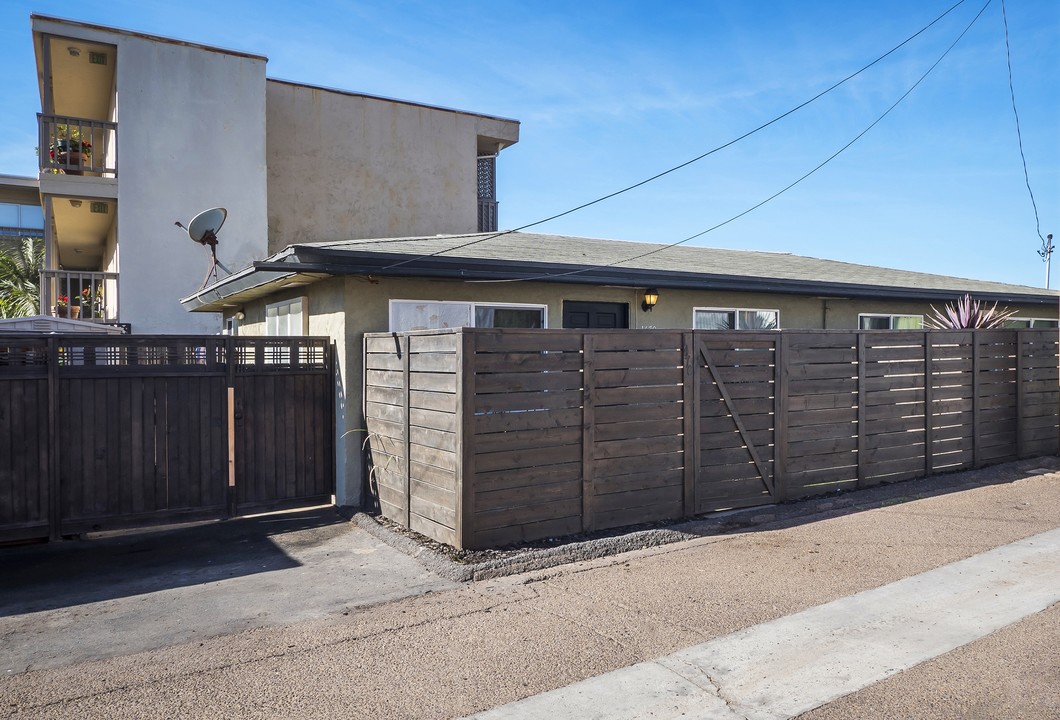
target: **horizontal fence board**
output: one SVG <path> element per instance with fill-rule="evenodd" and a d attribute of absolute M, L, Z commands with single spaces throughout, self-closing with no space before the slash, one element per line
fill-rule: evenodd
<path fill-rule="evenodd" d="M 479 434 L 474 437 L 474 453 L 480 454 L 506 451 L 553 447 L 559 445 L 568 445 L 580 443 L 583 430 L 579 427 L 559 427 L 505 432 L 490 434 Z"/>
<path fill-rule="evenodd" d="M 582 388 L 582 372 L 550 372 L 514 373 L 498 373 L 480 374 L 476 376 L 475 387 L 476 394 L 504 393 L 529 391 L 538 392 L 544 391 L 575 390 Z"/>
<path fill-rule="evenodd" d="M 533 541 L 545 538 L 569 536 L 580 531 L 582 522 L 579 514 L 571 517 L 556 518 L 534 523 L 530 523 L 488 530 L 483 530 L 476 528 L 472 537 L 468 544 L 472 548 L 501 547 L 508 545 Z"/>
<path fill-rule="evenodd" d="M 522 412 L 501 412 L 476 414 L 474 418 L 473 429 L 476 435 L 489 433 L 576 426 L 580 427 L 583 413 L 579 407 L 570 408 Z"/>
<path fill-rule="evenodd" d="M 423 372 L 453 374 L 457 371 L 458 359 L 456 353 L 433 353 L 411 352 L 409 358 L 410 372 L 415 373 Z"/>
<path fill-rule="evenodd" d="M 513 373 L 551 371 L 580 371 L 582 367 L 582 357 L 580 352 L 499 352 L 475 354 L 473 361 L 473 366 L 476 373 L 486 374 L 499 372 L 506 373 Z"/>
<path fill-rule="evenodd" d="M 513 470 L 521 468 L 550 466 L 581 460 L 581 444 L 569 444 L 556 446 L 540 446 L 528 449 L 523 449 L 476 454 L 475 468 L 481 472 L 489 472 L 499 470 Z"/>
<path fill-rule="evenodd" d="M 623 493 L 651 487 L 682 487 L 684 471 L 682 467 L 670 470 L 643 472 L 613 476 L 603 476 L 595 483 L 595 495 L 601 495 L 612 493 Z"/>
<path fill-rule="evenodd" d="M 678 350 L 682 349 L 682 332 L 664 332 L 630 333 L 625 331 L 615 332 L 599 331 L 592 333 L 594 340 L 594 349 L 598 351 L 631 350 L 641 351 Z"/>
<path fill-rule="evenodd" d="M 598 406 L 619 405 L 633 405 L 642 403 L 653 404 L 664 402 L 680 402 L 683 398 L 683 391 L 681 386 L 669 386 L 634 387 L 620 388 L 597 388 L 595 392 L 595 402 Z"/>
<path fill-rule="evenodd" d="M 597 348 L 594 351 L 594 364 L 597 371 L 618 370 L 637 368 L 643 369 L 664 368 L 678 368 L 683 367 L 683 355 L 680 349 L 630 352 L 626 351 L 608 351 Z M 581 367 L 580 356 L 574 356 L 579 358 L 579 363 L 577 367 Z"/>
<path fill-rule="evenodd" d="M 411 513 L 409 520 L 409 527 L 414 531 L 443 543 L 453 545 L 457 543 L 457 536 L 455 530 L 416 513 Z"/>
<path fill-rule="evenodd" d="M 527 411 L 572 408 L 581 407 L 582 393 L 579 389 L 546 393 L 534 392 L 516 392 L 492 395 L 476 395 L 474 401 L 475 412 L 496 412 Z"/>
<path fill-rule="evenodd" d="M 593 454 L 596 459 L 613 458 L 624 458 L 674 452 L 680 452 L 683 447 L 683 439 L 679 436 L 662 436 L 612 441 L 597 441 L 593 446 Z"/>
<path fill-rule="evenodd" d="M 684 467 L 684 459 L 682 451 L 664 454 L 652 455 L 646 455 L 638 457 L 610 459 L 595 459 L 595 469 L 602 476 L 613 476 L 628 473 L 635 473 L 654 469 L 660 471 Z"/>
<path fill-rule="evenodd" d="M 636 386 L 672 386 L 681 384 L 683 377 L 683 368 L 667 368 L 641 369 L 632 369 L 596 370 L 595 375 L 595 387 L 600 388 L 616 388 Z"/>
<path fill-rule="evenodd" d="M 487 510 L 475 513 L 474 518 L 476 527 L 482 530 L 486 530 L 509 526 L 549 520 L 558 517 L 574 516 L 581 512 L 581 499 L 572 499 L 548 500 L 538 503 Z"/>
<path fill-rule="evenodd" d="M 683 504 L 679 501 L 647 506 L 639 506 L 601 511 L 593 515 L 598 528 L 603 529 L 650 522 L 675 519 L 682 516 Z"/>
<path fill-rule="evenodd" d="M 551 482 L 572 481 L 581 481 L 582 467 L 580 460 L 552 465 L 488 472 L 478 471 L 474 479 L 476 492 L 487 492 L 506 489 L 528 487 Z"/>
<path fill-rule="evenodd" d="M 581 335 L 567 333 L 555 334 L 544 332 L 523 333 L 498 331 L 489 332 L 477 331 L 473 334 L 476 353 L 497 352 L 558 351 L 577 352 L 581 350 Z"/>
<path fill-rule="evenodd" d="M 410 509 L 413 514 L 418 515 L 446 528 L 455 530 L 456 519 L 455 506 L 439 504 L 430 500 L 424 490 L 427 486 L 413 484 L 413 492 Z"/>
<path fill-rule="evenodd" d="M 615 422 L 597 425 L 595 429 L 595 440 L 602 441 L 622 440 L 640 438 L 650 438 L 664 436 L 675 436 L 683 433 L 684 419 L 678 418 L 659 420 L 650 420 L 632 419 L 628 422 Z"/>
<path fill-rule="evenodd" d="M 733 423 L 732 429 L 727 431 L 700 434 L 699 448 L 703 451 L 736 447 L 743 447 L 748 440 L 759 448 L 766 448 L 772 444 L 774 437 L 774 430 L 772 426 L 761 430 L 747 431 L 746 435 L 739 432 Z"/>
<path fill-rule="evenodd" d="M 432 485 L 438 488 L 455 492 L 456 486 L 456 475 L 454 471 L 418 462 L 413 460 L 409 462 L 410 480 Z"/>
<path fill-rule="evenodd" d="M 526 505 L 531 498 L 536 502 L 547 502 L 551 501 L 581 499 L 581 484 L 578 479 L 544 483 L 538 483 L 531 486 L 522 486 L 489 491 L 477 492 L 475 498 L 475 508 L 480 512 L 511 507 Z"/>

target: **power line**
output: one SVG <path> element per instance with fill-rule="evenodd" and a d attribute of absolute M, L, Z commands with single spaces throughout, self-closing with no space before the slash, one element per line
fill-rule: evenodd
<path fill-rule="evenodd" d="M 943 60 L 969 31 L 993 0 L 988 0 L 968 25 L 945 51 L 909 89 L 881 115 L 860 133 L 821 163 L 805 174 L 776 193 L 738 214 L 707 229 L 683 239 L 619 261 L 587 267 L 561 273 L 544 274 L 531 277 L 500 280 L 473 280 L 468 282 L 496 283 L 520 282 L 551 279 L 584 273 L 593 270 L 611 267 L 643 258 L 681 245 L 718 229 L 748 214 L 783 194 L 815 173 L 841 154 L 878 124 L 912 93 Z"/>
<path fill-rule="evenodd" d="M 1005 39 L 1006 57 L 1008 72 L 1008 80 L 1011 100 L 1015 121 L 1019 151 L 1022 162 L 1026 185 L 1030 198 L 1035 218 L 1036 231 L 1043 244 L 1043 257 L 1048 244 L 1042 235 L 1038 213 L 1034 196 L 1031 186 L 1022 141 L 1019 117 L 1017 109 L 1014 91 L 1007 19 L 1004 0 L 1001 3 Z"/>
<path fill-rule="evenodd" d="M 876 59 L 809 99 L 763 124 L 721 145 L 639 182 L 546 218 L 511 229 L 494 233 L 459 245 L 397 262 L 383 269 L 388 270 L 427 258 L 451 252 L 499 237 L 540 225 L 565 216 L 631 191 L 698 162 L 751 136 L 809 105 L 885 59 L 929 29 L 966 1 L 960 0 L 931 22 Z"/>

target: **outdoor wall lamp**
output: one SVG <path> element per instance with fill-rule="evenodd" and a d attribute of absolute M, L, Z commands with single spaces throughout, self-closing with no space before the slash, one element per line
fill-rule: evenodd
<path fill-rule="evenodd" d="M 643 310 L 649 312 L 654 308 L 658 301 L 659 297 L 659 291 L 655 288 L 647 288 L 644 293 L 642 305 Z"/>

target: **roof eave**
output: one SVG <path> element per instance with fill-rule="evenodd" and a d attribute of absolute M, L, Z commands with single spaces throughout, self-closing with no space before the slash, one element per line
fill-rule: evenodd
<path fill-rule="evenodd" d="M 573 265 L 522 261 L 517 264 L 500 260 L 434 256 L 419 258 L 397 253 L 362 252 L 297 245 L 289 248 L 287 262 L 264 261 L 253 264 L 256 271 L 292 271 L 291 265 L 297 265 L 301 272 L 325 273 L 329 275 L 353 274 L 489 281 L 532 281 L 596 285 L 653 286 L 674 289 L 749 291 L 802 295 L 940 301 L 950 301 L 968 291 L 958 288 L 946 289 L 901 287 L 719 274 Z M 1057 304 L 1057 295 L 1042 295 L 972 291 L 973 298 L 994 302 L 1036 304 Z"/>

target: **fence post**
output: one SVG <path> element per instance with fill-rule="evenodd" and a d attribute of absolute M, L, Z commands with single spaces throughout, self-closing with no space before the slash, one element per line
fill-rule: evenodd
<path fill-rule="evenodd" d="M 47 352 L 48 431 L 48 501 L 49 535 L 51 540 L 58 540 L 61 536 L 61 512 L 60 457 L 61 449 L 58 440 L 58 379 L 59 347 L 58 338 L 53 335 L 48 337 Z"/>
<path fill-rule="evenodd" d="M 456 442 L 456 509 L 455 528 L 457 548 L 468 548 L 473 544 L 475 484 L 474 449 L 475 391 L 476 372 L 475 361 L 475 345 L 476 337 L 471 329 L 461 328 L 459 332 L 456 348 L 457 395 L 456 400 L 457 433 Z"/>
<path fill-rule="evenodd" d="M 683 429 L 684 433 L 683 458 L 684 473 L 683 482 L 683 515 L 687 517 L 696 514 L 696 480 L 699 469 L 700 419 L 698 396 L 698 376 L 695 349 L 694 330 L 682 331 L 683 391 Z"/>
<path fill-rule="evenodd" d="M 866 409 L 865 395 L 866 375 L 866 344 L 865 331 L 859 329 L 857 333 L 856 350 L 857 374 L 857 436 L 856 440 L 857 454 L 857 488 L 863 488 L 866 471 Z"/>
<path fill-rule="evenodd" d="M 932 335 L 931 331 L 924 331 L 924 371 L 925 383 L 924 390 L 925 414 L 925 476 L 931 476 L 934 470 L 933 463 L 934 424 L 933 417 L 933 370 Z"/>
<path fill-rule="evenodd" d="M 788 335 L 781 330 L 777 335 L 775 342 L 774 371 L 774 466 L 773 470 L 774 482 L 774 501 L 778 503 L 783 502 L 787 497 L 786 467 L 788 444 L 788 377 L 786 359 L 788 340 Z"/>
<path fill-rule="evenodd" d="M 593 504 L 595 488 L 594 467 L 595 423 L 595 335 L 591 332 L 582 331 L 583 393 L 582 444 L 582 531 L 593 530 Z"/>
<path fill-rule="evenodd" d="M 404 333 L 400 339 L 400 350 L 402 354 L 403 394 L 403 450 L 403 467 L 405 486 L 405 528 L 411 528 L 411 503 L 412 495 L 411 468 L 410 405 L 410 361 L 411 335 Z"/>
<path fill-rule="evenodd" d="M 1024 362 L 1022 345 L 1024 332 L 1016 328 L 1013 332 L 1015 336 L 1016 368 L 1016 458 L 1021 459 L 1024 455 L 1024 445 L 1023 438 L 1025 401 Z"/>
<path fill-rule="evenodd" d="M 973 440 L 973 467 L 978 469 L 981 465 L 981 443 L 980 400 L 979 396 L 980 384 L 979 332 L 973 329 L 971 333 L 972 339 L 971 345 L 972 355 L 972 384 Z"/>
<path fill-rule="evenodd" d="M 237 357 L 234 336 L 228 334 L 225 338 L 226 368 L 227 422 L 227 451 L 228 465 L 226 499 L 227 512 L 230 517 L 235 516 L 237 509 L 236 472 L 236 436 L 235 417 L 236 411 L 235 384 Z"/>

